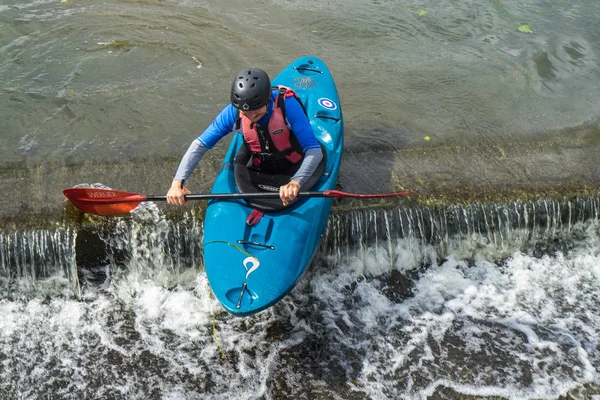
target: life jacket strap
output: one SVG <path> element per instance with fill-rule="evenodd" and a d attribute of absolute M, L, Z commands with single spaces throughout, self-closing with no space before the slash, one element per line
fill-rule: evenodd
<path fill-rule="evenodd" d="M 254 209 L 251 214 L 247 217 L 246 224 L 249 226 L 253 226 L 257 224 L 260 220 L 264 214 L 265 213 L 257 209 Z"/>
<path fill-rule="evenodd" d="M 294 152 L 295 151 L 291 148 L 275 153 L 258 152 L 254 152 L 252 153 L 252 157 L 260 160 L 261 161 L 266 161 L 266 162 L 282 160 L 288 155 Z"/>

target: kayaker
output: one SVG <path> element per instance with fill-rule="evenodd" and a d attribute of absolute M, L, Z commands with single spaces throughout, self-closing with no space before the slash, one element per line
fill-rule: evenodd
<path fill-rule="evenodd" d="M 322 150 L 301 104 L 292 91 L 285 88 L 272 88 L 270 79 L 266 72 L 258 68 L 249 68 L 240 72 L 233 81 L 231 91 L 231 103 L 226 106 L 199 137 L 193 141 L 181 161 L 167 195 L 168 204 L 181 205 L 185 203 L 184 195 L 191 193 L 185 183 L 205 153 L 210 149 L 222 138 L 234 130 L 243 134 L 245 143 L 252 153 L 250 168 L 254 168 L 262 172 L 284 174 L 289 171 L 295 171 L 288 184 L 280 186 L 280 198 L 285 206 L 296 197 L 303 183 L 313 174 L 323 157 Z"/>

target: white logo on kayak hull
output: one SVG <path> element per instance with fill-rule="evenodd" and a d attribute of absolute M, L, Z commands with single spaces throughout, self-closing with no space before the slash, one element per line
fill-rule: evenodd
<path fill-rule="evenodd" d="M 246 279 L 248 279 L 249 275 L 254 271 L 260 266 L 260 261 L 256 258 L 251 256 L 244 259 L 243 264 L 247 272 L 246 275 Z"/>

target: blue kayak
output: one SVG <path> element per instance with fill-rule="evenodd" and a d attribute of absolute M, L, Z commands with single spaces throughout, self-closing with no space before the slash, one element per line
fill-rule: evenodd
<path fill-rule="evenodd" d="M 261 311 L 275 304 L 293 289 L 309 266 L 319 246 L 328 218 L 333 200 L 329 198 L 299 198 L 295 203 L 279 210 L 265 212 L 253 226 L 246 221 L 249 217 L 256 214 L 257 207 L 243 199 L 210 201 L 207 206 L 204 229 L 204 262 L 209 283 L 216 297 L 227 311 L 236 316 L 247 316 Z M 294 90 L 303 104 L 317 138 L 320 142 L 325 156 L 320 174 L 311 188 L 301 188 L 313 191 L 335 190 L 341 162 L 343 142 L 343 118 L 336 87 L 330 72 L 324 62 L 314 57 L 304 57 L 295 61 L 274 78 L 271 84 L 285 86 Z M 236 134 L 231 143 L 211 193 L 239 193 L 235 170 L 236 158 L 243 144 L 243 135 Z M 273 191 L 278 188 L 266 188 Z"/>

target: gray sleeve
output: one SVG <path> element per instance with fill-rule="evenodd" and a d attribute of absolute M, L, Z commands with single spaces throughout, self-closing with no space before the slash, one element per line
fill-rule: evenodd
<path fill-rule="evenodd" d="M 196 167 L 202 157 L 209 149 L 203 145 L 200 141 L 196 139 L 192 143 L 183 157 L 178 168 L 173 181 L 184 181 L 188 179 L 192 172 Z"/>
<path fill-rule="evenodd" d="M 300 167 L 296 173 L 291 179 L 292 179 L 300 183 L 301 187 L 305 183 L 307 179 L 311 177 L 314 172 L 323 158 L 323 154 L 320 147 L 318 148 L 311 148 L 306 150 L 302 163 Z"/>

